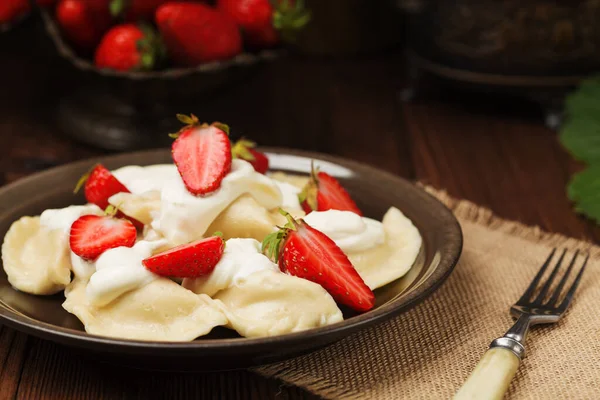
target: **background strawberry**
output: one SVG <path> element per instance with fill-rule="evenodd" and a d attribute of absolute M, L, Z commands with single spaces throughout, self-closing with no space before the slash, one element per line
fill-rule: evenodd
<path fill-rule="evenodd" d="M 7 23 L 14 21 L 28 13 L 30 10 L 30 5 L 28 0 L 0 0 L 0 24 Z"/>
<path fill-rule="evenodd" d="M 84 215 L 78 219 L 72 224 L 70 232 L 70 246 L 72 251 L 79 256 L 87 260 L 94 260 L 104 252 L 109 249 L 123 246 L 130 247 L 134 245 L 137 235 L 136 229 L 131 222 L 125 219 L 114 218 L 110 216 Z"/>
<path fill-rule="evenodd" d="M 311 178 L 310 180 L 299 195 L 299 200 L 305 212 L 308 213 L 312 211 L 325 211 L 331 209 L 346 211 L 350 211 L 362 216 L 362 212 L 358 207 L 349 194 L 337 180 L 329 174 L 315 170 L 313 166 L 311 173 Z"/>
<path fill-rule="evenodd" d="M 107 30 L 111 23 L 111 18 L 108 7 L 108 0 L 60 0 L 55 11 L 57 21 L 63 33 L 69 42 L 70 42 L 81 51 L 87 52 L 91 52 L 101 40 L 103 33 Z"/>
<path fill-rule="evenodd" d="M 143 265 L 151 271 L 159 275 L 168 277 L 189 278 L 195 278 L 212 272 L 222 256 L 225 246 L 224 240 L 217 235 L 173 248 L 165 252 L 153 256 L 143 260 Z"/>
<path fill-rule="evenodd" d="M 152 70 L 162 59 L 164 54 L 164 50 L 160 41 L 153 29 L 148 25 L 122 24 L 113 27 L 105 34 L 96 50 L 95 57 L 95 65 L 99 68 L 107 68 L 121 71 L 140 70 Z"/>
<path fill-rule="evenodd" d="M 156 12 L 155 21 L 166 45 L 169 57 L 176 64 L 186 66 L 194 66 L 205 62 L 230 58 L 240 53 L 242 49 L 242 42 L 240 33 L 234 22 L 228 17 L 216 10 L 204 4 L 183 2 L 169 2 L 159 7 Z"/>
<path fill-rule="evenodd" d="M 256 145 L 254 142 L 244 139 L 239 139 L 232 147 L 232 151 L 233 157 L 245 160 L 251 163 L 255 170 L 260 173 L 264 174 L 268 171 L 269 167 L 269 160 L 267 156 L 263 153 L 255 149 Z"/>
<path fill-rule="evenodd" d="M 188 191 L 195 195 L 203 195 L 211 192 L 219 188 L 222 180 L 231 169 L 232 154 L 230 141 L 228 137 L 229 129 L 226 125 L 218 123 L 209 124 L 199 124 L 197 117 L 192 114 L 192 116 L 178 115 L 179 119 L 187 125 L 174 135 L 177 139 L 172 143 L 172 155 L 179 172 Z"/>
<path fill-rule="evenodd" d="M 375 295 L 364 282 L 344 252 L 326 235 L 307 224 L 302 220 L 296 221 L 289 214 L 284 213 L 288 219 L 289 223 L 279 231 L 268 235 L 263 244 L 263 249 L 270 258 L 277 261 L 282 271 L 314 282 L 325 288 L 337 302 L 344 304 L 358 311 L 367 311 L 375 305 Z"/>
<path fill-rule="evenodd" d="M 217 8 L 232 18 L 242 31 L 245 41 L 250 45 L 256 47 L 270 47 L 279 43 L 280 36 L 287 40 L 293 40 L 295 33 L 309 22 L 310 14 L 304 7 L 304 2 L 300 0 L 293 1 L 287 0 L 278 0 L 274 2 L 267 0 L 217 0 Z"/>

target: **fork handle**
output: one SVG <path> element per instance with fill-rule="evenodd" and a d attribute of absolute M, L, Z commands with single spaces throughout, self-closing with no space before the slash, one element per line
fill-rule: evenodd
<path fill-rule="evenodd" d="M 512 351 L 502 347 L 495 347 L 489 349 L 484 355 L 465 383 L 455 395 L 454 400 L 499 400 L 503 398 L 518 368 L 520 361 L 519 357 Z"/>

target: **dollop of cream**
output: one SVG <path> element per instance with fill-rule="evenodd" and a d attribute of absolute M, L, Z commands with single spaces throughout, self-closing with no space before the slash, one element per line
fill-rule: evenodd
<path fill-rule="evenodd" d="M 222 257 L 216 266 L 212 273 L 198 278 L 185 278 L 182 284 L 184 287 L 198 294 L 206 294 L 212 297 L 220 291 L 237 285 L 250 275 L 256 272 L 266 270 L 279 271 L 279 267 L 267 257 L 261 253 L 261 243 L 254 239 L 235 238 L 227 240 L 224 252 Z"/>
<path fill-rule="evenodd" d="M 201 238 L 215 218 L 242 194 L 250 194 L 259 204 L 267 209 L 278 208 L 282 203 L 282 194 L 275 182 L 262 174 L 256 172 L 251 164 L 243 160 L 233 159 L 230 173 L 224 178 L 219 189 L 204 196 L 195 196 L 188 192 L 181 178 L 169 180 L 162 189 L 161 196 L 161 207 L 159 217 L 152 222 L 152 228 L 158 231 L 173 245 L 183 244 Z"/>
<path fill-rule="evenodd" d="M 303 218 L 306 223 L 325 234 L 330 238 L 346 253 L 352 253 L 364 251 L 382 244 L 385 242 L 385 232 L 382 223 L 376 220 L 360 216 L 350 211 L 330 210 L 325 211 L 314 211 L 310 213 Z"/>
<path fill-rule="evenodd" d="M 283 198 L 281 207 L 284 209 L 301 209 L 301 205 L 298 199 L 298 196 L 301 191 L 299 188 L 289 183 L 275 180 L 274 181 L 280 190 Z"/>
<path fill-rule="evenodd" d="M 123 294 L 130 291 L 147 284 L 160 277 L 147 269 L 142 265 L 142 260 L 152 255 L 154 250 L 163 246 L 167 243 L 164 239 L 152 242 L 142 240 L 138 242 L 132 248 L 124 247 L 118 247 L 106 251 L 96 260 L 95 265 L 96 272 L 91 275 L 89 283 L 86 289 L 86 297 L 90 304 L 94 306 L 101 307 L 111 302 Z"/>
<path fill-rule="evenodd" d="M 62 231 L 67 234 L 69 233 L 71 226 L 78 218 L 84 215 L 100 215 L 104 212 L 99 207 L 93 204 L 89 204 L 85 205 L 75 205 L 60 209 L 46 209 L 40 216 L 40 226 L 48 230 L 60 229 Z"/>
<path fill-rule="evenodd" d="M 158 164 L 147 166 L 126 166 L 112 171 L 112 174 L 122 183 L 126 186 L 131 193 L 138 194 L 142 194 L 151 191 L 161 191 L 166 186 L 168 182 L 175 180 L 181 180 L 175 164 Z"/>

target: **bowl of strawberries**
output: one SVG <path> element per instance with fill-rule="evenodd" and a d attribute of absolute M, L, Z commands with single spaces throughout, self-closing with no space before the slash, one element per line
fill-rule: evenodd
<path fill-rule="evenodd" d="M 85 77 L 84 84 L 60 98 L 57 115 L 59 125 L 66 133 L 90 144 L 113 150 L 122 150 L 162 145 L 156 135 L 175 126 L 174 111 L 189 107 L 208 95 L 214 95 L 226 87 L 240 81 L 263 62 L 275 59 L 284 51 L 286 42 L 310 20 L 310 14 L 301 1 L 287 0 L 217 0 L 213 1 L 127 0 L 57 0 L 54 7 L 41 9 L 44 24 L 60 55 Z"/>

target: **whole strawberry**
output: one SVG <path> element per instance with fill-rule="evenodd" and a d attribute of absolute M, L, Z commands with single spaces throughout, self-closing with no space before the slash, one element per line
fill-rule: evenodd
<path fill-rule="evenodd" d="M 313 228 L 302 220 L 296 220 L 289 214 L 280 210 L 288 219 L 286 226 L 266 237 L 263 243 L 263 251 L 278 264 L 283 272 L 309 280 L 322 286 L 336 301 L 361 312 L 369 310 L 374 306 L 375 300 L 374 294 L 364 282 L 344 252 L 338 247 L 334 241 L 321 232 Z"/>
<path fill-rule="evenodd" d="M 96 50 L 95 57 L 95 65 L 99 68 L 106 68 L 120 71 L 143 70 L 151 70 L 160 62 L 164 53 L 160 41 L 154 31 L 148 26 L 140 26 L 133 24 L 121 24 L 113 27 L 105 34 Z"/>
<path fill-rule="evenodd" d="M 217 8 L 232 18 L 242 31 L 246 42 L 252 47 L 271 47 L 280 43 L 280 36 L 285 39 L 292 40 L 296 32 L 307 24 L 310 19 L 310 14 L 304 7 L 303 0 L 278 0 L 274 2 L 270 0 L 217 0 Z"/>
<path fill-rule="evenodd" d="M 142 20 L 152 20 L 156 9 L 161 5 L 168 2 L 170 0 L 111 0 L 110 6 L 111 14 L 116 17 L 123 17 L 126 21 L 130 21 L 134 22 Z"/>
<path fill-rule="evenodd" d="M 344 211 L 350 211 L 362 216 L 362 213 L 350 195 L 336 179 L 327 173 L 319 171 L 312 166 L 311 177 L 309 181 L 298 196 L 303 209 L 307 213 L 314 211 L 324 211 L 332 209 Z"/>
<path fill-rule="evenodd" d="M 30 10 L 30 5 L 28 0 L 2 0 L 0 3 L 0 24 L 9 23 L 14 21 L 22 17 L 27 14 Z"/>
<path fill-rule="evenodd" d="M 177 116 L 180 121 L 186 124 L 178 133 L 171 135 L 176 138 L 172 145 L 172 156 L 177 168 L 188 191 L 196 196 L 205 195 L 218 189 L 223 179 L 231 170 L 232 159 L 231 144 L 228 137 L 229 127 L 221 123 L 205 124 L 200 124 L 195 114 L 188 116 L 179 114 Z"/>
<path fill-rule="evenodd" d="M 108 0 L 60 0 L 55 11 L 57 21 L 65 37 L 79 50 L 87 53 L 92 52 L 100 41 L 104 33 L 111 24 L 111 18 L 108 7 Z"/>
<path fill-rule="evenodd" d="M 242 42 L 240 33 L 235 23 L 228 17 L 222 13 L 204 4 L 183 2 L 170 2 L 158 7 L 155 16 L 155 21 L 166 45 L 168 55 L 176 64 L 184 66 L 192 66 L 211 61 L 227 59 L 239 54 L 242 50 Z"/>
<path fill-rule="evenodd" d="M 268 171 L 269 167 L 269 160 L 267 156 L 263 153 L 255 149 L 257 143 L 244 139 L 239 139 L 232 147 L 232 153 L 234 157 L 245 160 L 251 163 L 255 170 L 260 173 L 264 174 Z"/>

